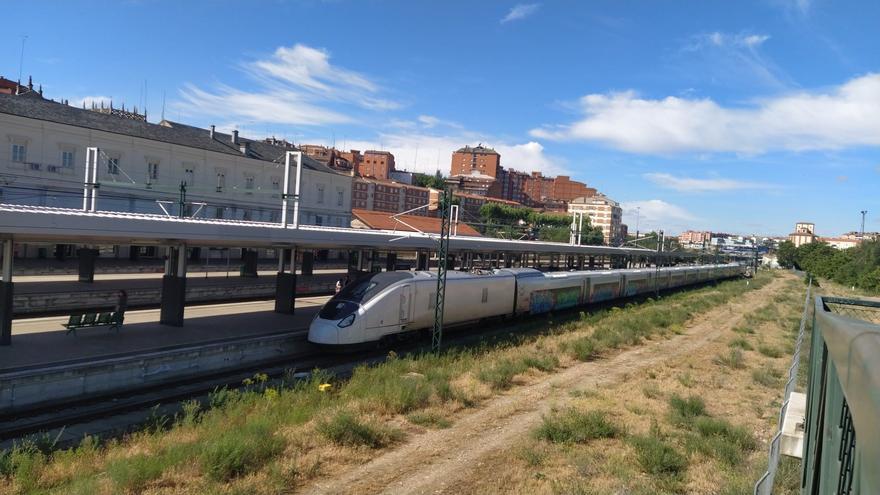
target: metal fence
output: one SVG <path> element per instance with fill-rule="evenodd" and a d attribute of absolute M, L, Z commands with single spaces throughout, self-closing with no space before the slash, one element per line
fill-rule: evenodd
<path fill-rule="evenodd" d="M 783 423 L 789 404 L 791 394 L 796 384 L 799 370 L 800 354 L 810 307 L 809 303 L 812 283 L 810 278 L 804 301 L 804 306 L 795 347 L 784 391 L 782 406 L 780 408 L 777 431 L 770 443 L 768 469 L 755 485 L 754 491 L 755 495 L 771 495 L 780 456 L 780 446 L 782 435 Z"/>
<path fill-rule="evenodd" d="M 803 494 L 880 494 L 880 300 L 858 299 L 819 296 L 815 298 L 810 364 L 801 488 Z"/>

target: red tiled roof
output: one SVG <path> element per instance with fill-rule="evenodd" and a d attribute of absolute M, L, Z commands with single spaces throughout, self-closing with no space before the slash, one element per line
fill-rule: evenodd
<path fill-rule="evenodd" d="M 390 213 L 359 209 L 352 209 L 352 214 L 356 220 L 358 220 L 371 229 L 386 230 L 395 230 L 407 232 L 414 232 L 417 231 L 392 218 Z M 440 218 L 412 215 L 400 215 L 396 217 L 422 232 L 440 234 Z M 459 223 L 457 231 L 458 235 L 469 236 L 480 236 L 480 233 L 471 226 L 464 223 Z"/>

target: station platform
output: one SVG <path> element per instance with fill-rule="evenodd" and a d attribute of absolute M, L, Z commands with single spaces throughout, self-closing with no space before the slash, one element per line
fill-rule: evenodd
<path fill-rule="evenodd" d="M 13 306 L 13 317 L 23 317 L 29 315 L 63 314 L 75 310 L 80 311 L 110 309 L 115 304 L 118 290 L 124 289 L 127 293 L 129 308 L 158 307 L 161 295 L 162 273 L 147 273 L 142 274 L 116 274 L 96 275 L 96 281 L 89 283 L 78 282 L 76 275 L 23 276 L 15 279 Z M 190 273 L 187 277 L 187 303 L 208 303 L 273 297 L 275 290 L 275 272 L 260 272 L 257 277 L 242 277 L 237 274 L 226 277 L 226 272 L 207 272 L 198 274 Z M 337 280 L 345 276 L 345 270 L 320 270 L 310 276 L 297 275 L 297 293 L 304 295 L 326 294 L 332 292 Z"/>
<path fill-rule="evenodd" d="M 119 332 L 105 328 L 84 328 L 68 335 L 62 324 L 67 322 L 67 317 L 51 317 L 19 319 L 13 321 L 13 345 L 0 347 L 0 376 L 23 370 L 72 364 L 167 350 L 177 347 L 197 345 L 285 332 L 306 331 L 310 320 L 330 296 L 298 297 L 294 316 L 273 312 L 274 301 L 258 301 L 196 306 L 187 307 L 185 325 L 181 327 L 173 327 L 159 324 L 159 309 L 128 310 L 125 315 L 125 323 Z"/>

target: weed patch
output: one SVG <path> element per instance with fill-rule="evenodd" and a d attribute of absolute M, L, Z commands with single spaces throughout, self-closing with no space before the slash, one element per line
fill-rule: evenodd
<path fill-rule="evenodd" d="M 206 474 L 213 480 L 224 481 L 252 472 L 260 468 L 270 459 L 281 452 L 285 446 L 284 441 L 273 433 L 268 422 L 262 420 L 248 423 L 238 428 L 229 428 L 207 441 L 200 455 L 202 467 Z"/>
<path fill-rule="evenodd" d="M 782 351 L 778 348 L 766 345 L 758 345 L 758 352 L 767 357 L 772 358 L 778 358 L 782 356 Z"/>
<path fill-rule="evenodd" d="M 771 388 L 778 388 L 781 384 L 782 373 L 770 368 L 766 368 L 764 369 L 757 369 L 752 372 L 753 381 L 763 386 Z"/>
<path fill-rule="evenodd" d="M 613 438 L 621 435 L 621 429 L 610 421 L 605 413 L 600 411 L 594 411 L 582 412 L 575 409 L 570 409 L 549 417 L 545 417 L 542 423 L 534 433 L 537 438 L 556 443 L 581 443 L 600 438 Z"/>
<path fill-rule="evenodd" d="M 732 369 L 741 369 L 745 368 L 745 363 L 744 356 L 741 350 L 737 348 L 733 348 L 725 355 L 719 355 L 713 360 L 717 364 L 722 365 Z"/>
<path fill-rule="evenodd" d="M 673 424 L 680 425 L 690 425 L 697 417 L 705 415 L 705 402 L 699 396 L 693 395 L 683 398 L 676 394 L 669 398 L 670 412 L 670 420 Z"/>
<path fill-rule="evenodd" d="M 634 436 L 630 438 L 630 443 L 635 450 L 640 464 L 644 470 L 653 475 L 658 476 L 680 477 L 688 467 L 687 458 L 683 455 L 670 443 L 656 436 Z"/>
<path fill-rule="evenodd" d="M 415 412 L 411 413 L 406 416 L 407 420 L 414 424 L 421 426 L 439 428 L 448 428 L 453 424 L 449 420 L 436 413 L 423 411 L 421 412 Z"/>
<path fill-rule="evenodd" d="M 399 434 L 391 430 L 359 421 L 348 412 L 339 412 L 330 419 L 318 424 L 318 432 L 336 444 L 350 446 L 366 446 L 372 448 L 380 448 L 390 444 L 399 438 Z"/>
<path fill-rule="evenodd" d="M 733 339 L 728 343 L 729 347 L 736 349 L 748 350 L 752 350 L 753 346 L 745 339 L 741 337 Z"/>

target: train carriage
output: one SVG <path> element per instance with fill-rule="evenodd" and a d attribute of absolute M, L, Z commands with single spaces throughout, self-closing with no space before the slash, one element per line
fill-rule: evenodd
<path fill-rule="evenodd" d="M 650 293 L 659 289 L 671 288 L 738 275 L 745 271 L 741 264 L 726 265 L 597 271 L 580 271 L 545 273 L 529 268 L 513 268 L 475 273 L 448 272 L 447 277 L 443 320 L 445 325 L 462 325 L 490 318 L 530 314 L 539 314 L 587 304 Z M 427 329 L 433 325 L 436 299 L 437 274 L 433 272 L 392 272 L 373 273 L 348 285 L 328 302 L 315 317 L 309 329 L 309 342 L 331 346 L 343 346 L 373 343 L 416 330 Z"/>

